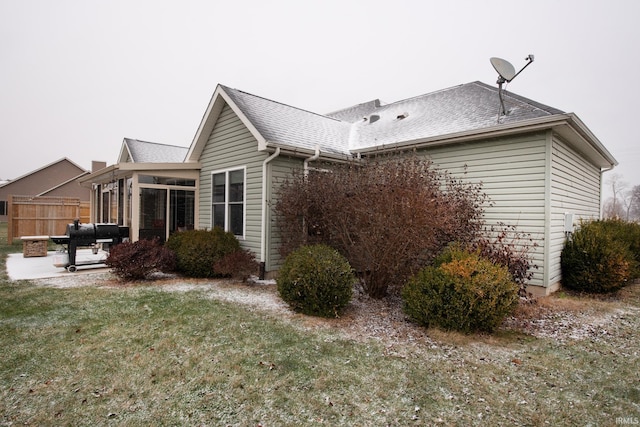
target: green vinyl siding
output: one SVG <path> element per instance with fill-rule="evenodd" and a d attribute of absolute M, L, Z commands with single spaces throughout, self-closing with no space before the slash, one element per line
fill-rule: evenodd
<path fill-rule="evenodd" d="M 550 206 L 551 210 L 549 240 L 547 244 L 550 261 L 547 267 L 548 281 L 552 284 L 561 280 L 560 256 L 566 240 L 564 225 L 566 212 L 574 214 L 574 223 L 578 223 L 580 219 L 597 219 L 600 215 L 600 198 L 601 176 L 599 168 L 593 165 L 559 138 L 555 137 L 552 142 L 552 161 L 553 167 L 551 175 Z"/>
<path fill-rule="evenodd" d="M 482 183 L 482 188 L 494 205 L 485 207 L 485 217 L 488 227 L 500 223 L 516 226 L 518 231 L 530 234 L 532 238 L 538 245 L 533 255 L 533 262 L 542 268 L 534 271 L 534 278 L 530 281 L 532 285 L 544 286 L 542 271 L 544 256 L 546 166 L 546 133 L 536 133 L 514 138 L 505 138 L 428 148 L 424 152 L 433 162 L 435 167 L 449 172 L 454 176 L 469 182 Z"/>
<path fill-rule="evenodd" d="M 283 261 L 280 255 L 280 249 L 281 241 L 277 225 L 277 219 L 275 216 L 273 207 L 277 199 L 277 191 L 279 184 L 291 176 L 294 170 L 301 170 L 303 167 L 303 159 L 288 157 L 290 156 L 280 156 L 272 161 L 269 165 L 269 178 L 271 183 L 268 194 L 269 206 L 269 223 L 267 239 L 268 245 L 268 257 L 266 261 L 266 267 L 267 271 L 274 271 L 279 269 Z"/>
<path fill-rule="evenodd" d="M 268 153 L 258 151 L 258 142 L 229 106 L 225 105 L 210 135 L 199 159 L 202 166 L 200 175 L 199 210 L 199 223 L 201 228 L 212 228 L 211 212 L 212 172 L 245 168 L 246 173 L 245 180 L 246 191 L 245 210 L 245 236 L 240 241 L 242 247 L 251 250 L 258 258 L 260 254 L 261 238 L 262 180 L 262 164 Z"/>

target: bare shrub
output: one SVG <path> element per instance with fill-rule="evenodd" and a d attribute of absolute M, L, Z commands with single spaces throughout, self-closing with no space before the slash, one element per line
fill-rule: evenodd
<path fill-rule="evenodd" d="M 479 184 L 469 183 L 434 168 L 429 160 L 414 155 L 400 156 L 378 156 L 363 163 L 354 162 L 327 166 L 331 172 L 313 172 L 306 177 L 301 173 L 295 173 L 281 185 L 275 207 L 282 237 L 282 255 L 286 255 L 299 246 L 307 244 L 324 243 L 339 250 L 359 274 L 365 291 L 372 297 L 383 298 L 390 289 L 398 288 L 411 276 L 427 264 L 449 243 L 454 241 L 470 243 L 477 238 L 483 227 L 483 205 L 487 199 Z"/>
<path fill-rule="evenodd" d="M 226 254 L 220 259 L 214 262 L 213 269 L 217 274 L 245 281 L 258 272 L 259 265 L 251 251 L 242 249 L 235 250 L 237 251 Z"/>
<path fill-rule="evenodd" d="M 530 295 L 526 290 L 527 283 L 533 277 L 534 271 L 538 266 L 533 264 L 532 253 L 539 244 L 533 240 L 531 234 L 518 231 L 516 225 L 510 225 L 500 222 L 496 225 L 492 226 L 476 240 L 471 244 L 471 250 L 477 250 L 481 256 L 488 259 L 497 264 L 507 267 L 519 289 L 518 294 L 522 297 L 530 297 Z"/>
<path fill-rule="evenodd" d="M 110 253 L 105 262 L 120 279 L 128 281 L 149 279 L 154 272 L 168 272 L 173 271 L 176 265 L 176 258 L 174 253 L 166 247 L 157 239 L 142 239 L 135 242 L 126 242 L 116 245 L 111 248 Z"/>

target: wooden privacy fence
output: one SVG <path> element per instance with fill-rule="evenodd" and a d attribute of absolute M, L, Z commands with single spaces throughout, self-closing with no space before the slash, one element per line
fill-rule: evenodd
<path fill-rule="evenodd" d="M 78 198 L 64 197 L 32 196 L 20 196 L 10 195 L 8 202 L 8 230 L 7 239 L 9 243 L 23 236 L 64 235 L 68 224 L 78 218 L 82 224 L 90 222 L 90 201 L 82 201 Z"/>

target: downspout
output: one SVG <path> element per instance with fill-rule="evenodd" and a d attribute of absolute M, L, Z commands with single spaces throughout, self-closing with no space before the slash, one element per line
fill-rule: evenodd
<path fill-rule="evenodd" d="M 600 174 L 600 186 L 599 207 L 599 219 L 602 220 L 604 215 L 603 202 L 604 204 L 603 196 L 604 184 L 603 180 L 604 176 L 603 176 L 605 172 L 611 171 L 615 166 L 616 165 L 611 165 L 610 167 L 601 169 Z"/>
<path fill-rule="evenodd" d="M 267 196 L 269 181 L 267 178 L 268 172 L 268 164 L 280 155 L 280 147 L 276 147 L 275 152 L 263 161 L 262 170 L 262 208 L 261 231 L 261 242 L 260 265 L 260 269 L 259 276 L 260 280 L 264 280 L 266 264 L 267 238 Z"/>
<path fill-rule="evenodd" d="M 316 161 L 320 156 L 320 150 L 318 145 L 316 145 L 315 150 L 315 154 L 310 157 L 305 159 L 303 163 L 304 173 L 304 175 L 305 179 L 308 175 L 309 171 L 309 163 L 313 161 Z"/>
<path fill-rule="evenodd" d="M 311 156 L 307 158 L 303 161 L 303 167 L 304 179 L 306 183 L 308 177 L 309 171 L 309 163 L 316 160 L 320 157 L 320 150 L 318 144 L 315 147 L 315 153 Z M 308 236 L 307 224 L 303 216 L 302 229 L 305 237 Z M 306 237 L 305 238 L 306 243 Z"/>

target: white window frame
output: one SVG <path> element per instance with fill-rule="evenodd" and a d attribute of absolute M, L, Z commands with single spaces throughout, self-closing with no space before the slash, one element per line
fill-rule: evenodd
<path fill-rule="evenodd" d="M 210 223 L 212 229 L 214 226 L 214 208 L 213 193 L 215 189 L 214 180 L 214 176 L 220 174 L 225 174 L 225 193 L 224 210 L 225 214 L 224 219 L 224 231 L 230 231 L 230 204 L 230 192 L 229 177 L 231 172 L 242 171 L 243 175 L 243 184 L 242 217 L 243 222 L 242 225 L 242 235 L 234 235 L 239 239 L 245 239 L 247 218 L 246 216 L 247 206 L 247 199 L 246 195 L 247 189 L 247 181 L 246 166 L 216 170 L 211 172 L 211 196 L 210 211 L 211 219 Z"/>

